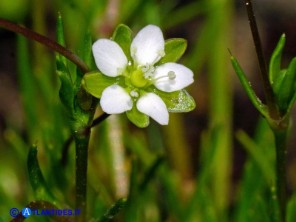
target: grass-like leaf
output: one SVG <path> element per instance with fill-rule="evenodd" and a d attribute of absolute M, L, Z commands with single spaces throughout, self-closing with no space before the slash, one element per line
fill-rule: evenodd
<path fill-rule="evenodd" d="M 257 96 L 253 89 L 244 72 L 235 57 L 231 56 L 231 59 L 232 65 L 238 77 L 248 96 L 252 103 L 255 107 L 264 117 L 268 117 L 267 107 L 265 106 Z"/>
<path fill-rule="evenodd" d="M 37 148 L 34 144 L 29 151 L 27 162 L 28 171 L 29 177 L 30 182 L 35 194 L 37 199 L 52 201 L 55 199 L 48 186 L 44 178 L 41 170 L 39 164 L 37 157 Z"/>
<path fill-rule="evenodd" d="M 295 99 L 296 85 L 296 58 L 294 58 L 290 63 L 288 68 L 286 72 L 285 73 L 284 77 L 281 82 L 278 93 L 276 94 L 277 102 L 280 108 L 281 112 L 285 114 L 292 106 L 294 103 Z"/>
<path fill-rule="evenodd" d="M 288 201 L 287 212 L 287 222 L 295 222 L 296 220 L 296 194 L 294 193 L 291 198 L 289 202 Z"/>
<path fill-rule="evenodd" d="M 269 66 L 269 76 L 270 82 L 272 85 L 276 82 L 279 77 L 281 69 L 281 60 L 283 48 L 284 48 L 286 39 L 285 34 L 283 34 L 280 39 L 275 49 L 272 54 Z"/>
<path fill-rule="evenodd" d="M 105 222 L 112 221 L 112 219 L 125 207 L 127 200 L 125 198 L 121 198 L 123 199 L 119 199 L 117 202 L 116 201 L 114 205 L 110 207 L 102 217 L 98 220 L 96 221 L 99 222 Z"/>
<path fill-rule="evenodd" d="M 264 154 L 260 148 L 246 133 L 242 131 L 238 131 L 236 135 L 238 139 L 249 154 L 254 160 L 257 165 L 258 165 L 260 170 L 261 170 L 262 174 L 266 180 L 266 182 L 274 181 L 275 180 L 275 176 L 273 170 L 272 163 L 266 158 L 264 158 Z"/>

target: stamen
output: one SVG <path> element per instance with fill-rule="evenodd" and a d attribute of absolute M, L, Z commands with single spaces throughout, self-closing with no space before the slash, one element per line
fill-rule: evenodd
<path fill-rule="evenodd" d="M 141 67 L 142 72 L 144 72 L 144 73 L 148 71 L 150 68 L 148 64 L 145 65 Z"/>
<path fill-rule="evenodd" d="M 176 77 L 176 75 L 174 71 L 169 71 L 168 74 L 168 76 L 170 80 L 174 80 Z"/>
<path fill-rule="evenodd" d="M 144 74 L 144 78 L 150 80 L 153 76 L 155 69 L 154 67 L 147 64 L 143 66 L 142 65 L 141 69 Z"/>
<path fill-rule="evenodd" d="M 128 66 L 131 66 L 132 64 L 132 62 L 130 61 L 128 61 Z"/>
<path fill-rule="evenodd" d="M 144 78 L 150 80 L 152 77 L 153 73 L 149 72 L 145 72 L 147 73 L 144 73 Z"/>
<path fill-rule="evenodd" d="M 130 95 L 133 97 L 139 97 L 139 93 L 137 91 L 133 90 L 130 92 Z"/>
<path fill-rule="evenodd" d="M 159 79 L 168 78 L 170 80 L 174 80 L 176 77 L 176 75 L 174 71 L 169 71 L 167 74 L 167 75 L 160 76 L 157 78 L 153 80 L 155 82 L 159 80 Z"/>

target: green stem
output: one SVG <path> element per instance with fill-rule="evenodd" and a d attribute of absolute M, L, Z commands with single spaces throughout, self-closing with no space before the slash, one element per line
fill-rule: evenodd
<path fill-rule="evenodd" d="M 60 161 L 63 166 L 65 166 L 68 160 L 67 161 L 68 156 L 68 152 L 71 144 L 72 143 L 74 138 L 71 135 L 65 142 L 63 146 L 63 148 L 62 157 Z M 98 125 L 103 121 L 110 116 L 110 114 L 104 113 L 102 115 L 93 120 L 93 121 L 90 127 L 92 128 Z"/>
<path fill-rule="evenodd" d="M 277 130 L 274 130 L 275 141 L 276 147 L 276 187 L 277 197 L 279 205 L 279 211 L 281 222 L 285 222 L 286 220 L 286 204 L 287 206 L 286 199 L 286 163 L 287 143 L 287 131 L 286 129 L 281 131 Z"/>
<path fill-rule="evenodd" d="M 94 127 L 99 124 L 103 121 L 110 116 L 110 114 L 104 113 L 100 115 L 100 116 L 93 120 L 92 125 L 91 123 L 91 127 Z"/>
<path fill-rule="evenodd" d="M 282 118 L 277 105 L 275 97 L 269 78 L 264 57 L 259 34 L 254 14 L 251 0 L 245 0 L 245 4 L 247 11 L 253 38 L 260 67 L 261 75 L 265 96 L 270 118 L 267 118 L 269 124 L 273 131 L 275 139 L 276 151 L 276 189 L 279 208 L 280 221 L 285 222 L 286 218 L 286 163 L 287 141 L 287 133 L 289 124 L 287 124 L 286 118 Z"/>
<path fill-rule="evenodd" d="M 80 209 L 81 215 L 77 218 L 77 222 L 85 222 L 86 220 L 86 205 L 87 183 L 87 171 L 88 147 L 90 136 L 90 128 L 86 128 L 82 130 L 74 132 L 74 138 L 76 146 L 76 209 Z"/>
<path fill-rule="evenodd" d="M 31 30 L 21 26 L 13 23 L 7 20 L 0 18 L 0 27 L 2 27 L 6 29 L 22 35 L 29 39 L 34 40 L 51 49 L 54 51 L 59 53 L 67 58 L 74 63 L 81 69 L 83 73 L 89 72 L 89 69 L 85 63 L 76 55 L 64 47 L 58 44 L 54 41 L 44 36 L 32 31 Z"/>
<path fill-rule="evenodd" d="M 229 72 L 230 68 L 227 58 L 227 50 L 225 46 L 231 44 L 231 24 L 233 13 L 233 0 L 212 0 L 207 2 L 209 8 L 214 9 L 208 14 L 209 19 L 208 24 L 212 28 L 209 35 L 213 38 L 208 40 L 211 44 L 209 51 L 210 58 L 208 62 L 209 80 L 209 89 L 210 95 L 209 100 L 210 112 L 209 110 L 210 126 L 210 143 L 212 147 L 211 149 L 216 149 L 212 170 L 213 180 L 213 197 L 216 211 L 219 216 L 219 221 L 229 221 L 225 212 L 228 209 L 230 202 L 229 196 L 231 193 L 230 187 L 231 177 L 230 173 L 232 168 L 232 137 L 232 96 L 231 77 L 224 74 Z"/>
<path fill-rule="evenodd" d="M 260 36 L 258 30 L 256 21 L 252 5 L 252 1 L 250 0 L 245 0 L 245 4 L 247 11 L 248 16 L 251 30 L 258 60 L 260 69 L 261 77 L 263 85 L 264 92 L 270 116 L 273 119 L 280 119 L 280 114 L 275 101 L 275 98 L 271 84 L 269 81 L 269 78 L 266 64 L 261 44 Z"/>

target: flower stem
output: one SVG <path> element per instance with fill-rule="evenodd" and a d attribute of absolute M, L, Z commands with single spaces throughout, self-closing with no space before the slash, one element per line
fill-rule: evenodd
<path fill-rule="evenodd" d="M 209 142 L 211 149 L 217 150 L 213 158 L 212 169 L 213 173 L 211 177 L 213 184 L 213 199 L 216 211 L 220 222 L 229 221 L 225 212 L 229 208 L 230 202 L 229 196 L 231 195 L 231 177 L 233 146 L 231 136 L 233 132 L 232 125 L 232 120 L 233 100 L 232 102 L 233 93 L 231 77 L 224 74 L 229 72 L 230 67 L 227 61 L 227 52 L 225 45 L 231 44 L 230 41 L 232 37 L 231 32 L 231 25 L 233 17 L 233 0 L 212 0 L 207 2 L 207 7 L 214 9 L 208 14 L 208 26 L 215 27 L 213 30 L 209 30 L 209 36 L 213 36 L 208 41 L 212 42 L 208 53 L 212 56 L 208 63 L 209 89 L 210 94 L 209 99 L 209 118 L 210 122 L 209 135 Z"/>
<path fill-rule="evenodd" d="M 54 41 L 29 29 L 13 23 L 7 20 L 0 18 L 0 27 L 2 27 L 6 29 L 22 35 L 29 39 L 34 40 L 51 49 L 54 51 L 59 53 L 74 63 L 80 68 L 83 73 L 89 72 L 89 69 L 85 63 L 76 55 L 64 47 L 58 44 Z"/>
<path fill-rule="evenodd" d="M 286 220 L 286 204 L 287 206 L 286 199 L 286 157 L 287 149 L 286 151 L 287 143 L 287 130 L 280 131 L 278 130 L 274 130 L 275 141 L 276 145 L 276 189 L 278 202 L 279 206 L 279 210 L 280 218 L 281 222 L 285 222 Z"/>
<path fill-rule="evenodd" d="M 110 116 L 110 114 L 104 113 L 100 115 L 100 116 L 93 120 L 92 125 L 91 123 L 91 127 L 94 127 L 99 124 L 103 121 Z"/>
<path fill-rule="evenodd" d="M 245 0 L 245 5 L 246 7 L 252 33 L 253 39 L 255 46 L 260 68 L 262 81 L 267 105 L 269 114 L 269 118 L 267 120 L 273 132 L 275 140 L 276 150 L 276 188 L 280 219 L 281 222 L 285 222 L 286 216 L 286 163 L 287 141 L 287 134 L 289 123 L 286 118 L 283 118 L 280 113 L 278 108 L 273 90 L 270 82 L 265 60 L 264 57 L 259 34 L 254 14 L 251 0 Z"/>
<path fill-rule="evenodd" d="M 82 130 L 74 132 L 74 138 L 76 146 L 76 209 L 80 209 L 81 215 L 77 218 L 77 222 L 82 222 L 86 221 L 86 205 L 87 183 L 87 173 L 88 147 L 90 136 L 90 128 L 86 128 Z"/>
<path fill-rule="evenodd" d="M 255 17 L 252 5 L 252 1 L 250 0 L 245 0 L 245 4 L 247 11 L 249 21 L 255 47 L 258 60 L 259 64 L 262 82 L 263 84 L 264 92 L 270 116 L 273 119 L 278 119 L 280 118 L 280 114 L 276 104 L 275 98 L 270 81 L 269 82 L 269 77 L 265 60 L 261 44 L 261 42 L 259 34 Z"/>

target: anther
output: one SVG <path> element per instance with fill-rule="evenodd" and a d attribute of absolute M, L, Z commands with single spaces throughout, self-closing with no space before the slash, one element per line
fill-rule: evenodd
<path fill-rule="evenodd" d="M 176 77 L 176 75 L 174 71 L 170 71 L 166 74 L 168 75 L 159 76 L 159 77 L 152 80 L 155 82 L 161 79 L 168 78 L 170 80 L 174 80 Z"/>
<path fill-rule="evenodd" d="M 168 74 L 168 76 L 170 80 L 174 80 L 176 77 L 176 75 L 174 71 L 169 71 Z"/>
<path fill-rule="evenodd" d="M 145 65 L 141 67 L 142 72 L 144 72 L 144 73 L 148 71 L 150 67 L 148 66 L 150 65 Z"/>
<path fill-rule="evenodd" d="M 133 90 L 130 92 L 130 95 L 133 97 L 138 97 L 139 95 L 139 93 L 137 91 Z"/>

